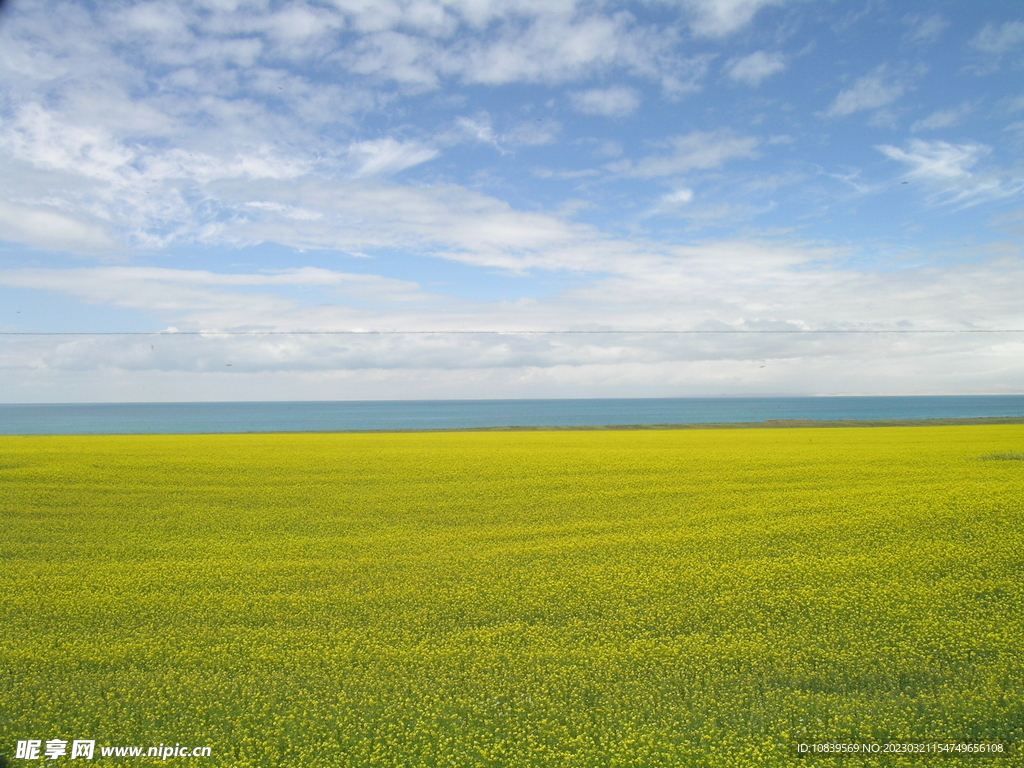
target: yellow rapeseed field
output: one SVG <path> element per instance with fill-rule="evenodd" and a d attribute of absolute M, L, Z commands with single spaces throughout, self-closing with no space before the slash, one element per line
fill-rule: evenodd
<path fill-rule="evenodd" d="M 811 756 L 797 763 L 797 743 L 1024 742 L 1024 425 L 934 427 L 473 433 L 22 437 L 0 437 L 0 762 L 15 768 L 18 739 L 96 739 L 97 743 L 210 745 L 210 758 L 171 758 L 167 764 L 248 767 L 594 766 L 1009 765 L 1021 757 Z M 154 764 L 153 759 L 103 758 L 98 754 L 84 765 Z"/>

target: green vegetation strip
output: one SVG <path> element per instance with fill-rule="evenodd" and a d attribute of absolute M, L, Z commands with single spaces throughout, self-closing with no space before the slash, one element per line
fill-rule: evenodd
<path fill-rule="evenodd" d="M 98 744 L 211 746 L 213 757 L 170 759 L 202 766 L 781 766 L 794 764 L 796 742 L 1019 742 L 1024 735 L 1024 425 L 937 426 L 933 428 L 473 432 L 469 433 L 23 437 L 0 437 L 0 762 L 14 767 L 17 739 L 96 739 Z M 936 757 L 807 757 L 815 765 L 934 765 Z M 941 765 L 1012 764 L 1015 758 L 943 757 Z M 155 760 L 96 757 L 92 765 L 154 764 Z"/>

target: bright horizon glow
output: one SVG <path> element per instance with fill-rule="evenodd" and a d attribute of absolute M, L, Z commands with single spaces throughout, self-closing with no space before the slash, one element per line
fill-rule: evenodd
<path fill-rule="evenodd" d="M 208 0 L 125 2 L 12 0 L 0 17 L 0 333 L 207 331 L 205 335 L 57 337 L 0 336 L 0 402 L 329 401 L 1024 393 L 1024 335 L 972 332 L 1024 328 L 1024 88 L 1024 15 L 1018 2 L 881 2 L 860 7 L 803 0 L 647 0 L 640 2 L 413 0 Z M 211 336 L 211 332 L 429 330 L 443 333 L 351 336 Z M 644 330 L 645 335 L 540 332 Z M 669 335 L 667 330 L 722 332 Z"/>

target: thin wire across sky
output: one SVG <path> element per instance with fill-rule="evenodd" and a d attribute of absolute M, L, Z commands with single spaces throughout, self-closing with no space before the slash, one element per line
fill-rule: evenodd
<path fill-rule="evenodd" d="M 1024 333 L 1024 329 L 772 329 L 664 330 L 629 329 L 571 330 L 388 330 L 310 330 L 258 331 L 96 331 L 62 331 L 56 332 L 18 331 L 0 332 L 0 336 L 45 337 L 70 336 L 94 337 L 105 336 L 160 336 L 164 337 L 183 336 L 270 336 L 395 335 L 758 335 L 887 334 L 911 335 L 916 334 L 1009 334 Z"/>

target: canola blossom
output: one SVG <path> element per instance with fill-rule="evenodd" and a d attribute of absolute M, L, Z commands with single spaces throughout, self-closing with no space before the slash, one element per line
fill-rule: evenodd
<path fill-rule="evenodd" d="M 14 743 L 28 738 L 99 739 L 106 743 L 210 745 L 210 758 L 173 758 L 176 764 L 211 766 L 473 767 L 792 766 L 798 742 L 1024 742 L 1024 425 L 931 427 L 364 434 L 0 437 L 0 762 L 15 766 Z M 807 765 L 1011 765 L 1021 754 L 1002 757 L 814 754 Z M 97 754 L 91 765 L 149 764 Z"/>

